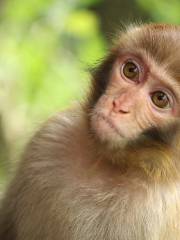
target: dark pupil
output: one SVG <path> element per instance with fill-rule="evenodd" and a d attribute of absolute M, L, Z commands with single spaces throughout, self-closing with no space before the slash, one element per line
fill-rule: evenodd
<path fill-rule="evenodd" d="M 166 100 L 166 96 L 163 92 L 159 92 L 157 95 L 158 100 L 161 101 Z"/>
<path fill-rule="evenodd" d="M 132 63 L 130 67 L 129 65 L 129 70 L 128 68 L 129 72 L 133 73 L 134 71 L 136 74 L 137 70 L 137 67 L 135 66 L 136 65 L 132 66 Z"/>

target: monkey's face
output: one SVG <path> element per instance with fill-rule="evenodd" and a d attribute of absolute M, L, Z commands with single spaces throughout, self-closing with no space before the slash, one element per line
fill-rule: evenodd
<path fill-rule="evenodd" d="M 179 95 L 177 92 L 177 85 L 172 77 L 166 70 L 163 65 L 157 64 L 154 59 L 142 52 L 138 54 L 133 54 L 125 53 L 119 56 L 115 61 L 111 71 L 107 86 L 103 95 L 98 100 L 94 107 L 91 117 L 91 124 L 94 131 L 101 141 L 108 142 L 112 144 L 125 143 L 132 139 L 136 139 L 144 132 L 153 127 L 162 127 L 167 125 L 179 116 L 179 110 L 178 106 L 180 102 Z"/>

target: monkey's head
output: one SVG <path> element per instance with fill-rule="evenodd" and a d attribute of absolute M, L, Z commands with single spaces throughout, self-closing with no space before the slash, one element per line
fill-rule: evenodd
<path fill-rule="evenodd" d="M 133 139 L 137 139 L 143 133 L 153 128 L 160 129 L 165 128 L 175 121 L 180 117 L 180 27 L 177 26 L 152 24 L 134 27 L 131 27 L 121 34 L 116 43 L 109 56 L 95 71 L 93 77 L 93 84 L 90 105 L 91 112 L 90 117 L 91 127 L 96 136 L 103 142 L 110 143 L 114 145 L 126 143 Z"/>

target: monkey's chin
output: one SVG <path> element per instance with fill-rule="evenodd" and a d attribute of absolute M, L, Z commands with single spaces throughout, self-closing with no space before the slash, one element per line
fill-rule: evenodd
<path fill-rule="evenodd" d="M 130 139 L 121 132 L 120 129 L 117 128 L 113 122 L 107 118 L 98 116 L 98 118 L 92 118 L 92 127 L 98 139 L 103 143 L 104 143 L 111 148 L 122 148 L 126 146 Z"/>

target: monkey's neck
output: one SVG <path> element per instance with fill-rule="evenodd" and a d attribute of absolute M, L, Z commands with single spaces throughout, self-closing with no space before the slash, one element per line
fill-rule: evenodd
<path fill-rule="evenodd" d="M 109 148 L 107 145 L 100 142 L 96 139 L 94 139 L 94 144 L 96 151 L 95 153 L 98 159 L 100 158 L 102 162 L 108 162 L 121 170 L 128 172 L 132 172 L 137 171 L 142 175 L 149 180 L 156 182 L 169 182 L 172 180 L 179 178 L 180 172 L 180 168 L 176 151 L 170 147 L 165 144 L 155 143 L 152 141 L 145 142 L 140 145 L 136 143 L 117 148 Z"/>

